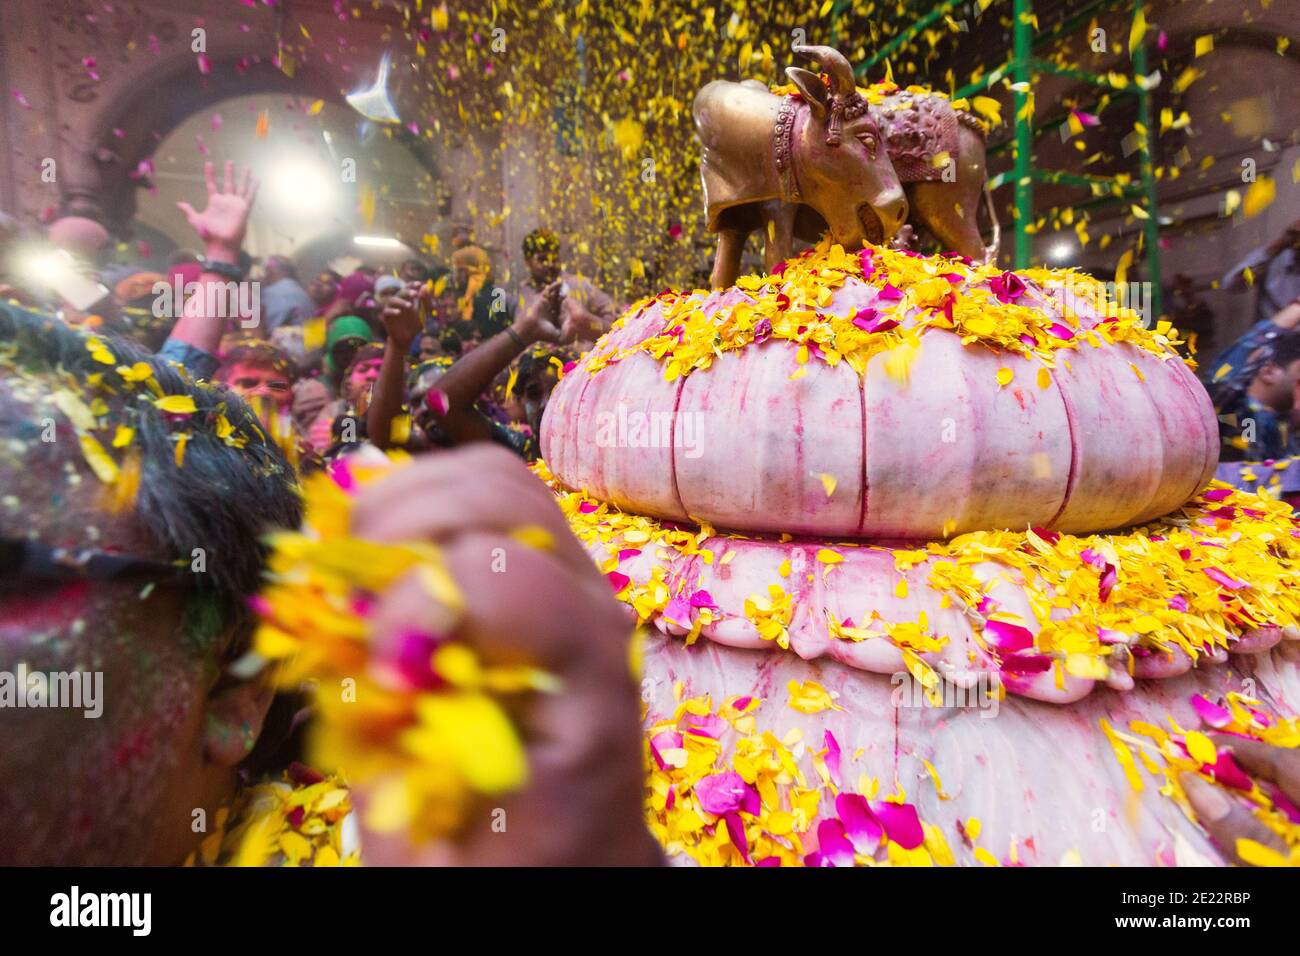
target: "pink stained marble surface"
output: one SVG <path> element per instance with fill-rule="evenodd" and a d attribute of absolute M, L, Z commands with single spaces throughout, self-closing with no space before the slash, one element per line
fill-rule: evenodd
<path fill-rule="evenodd" d="M 671 716 L 675 706 L 674 685 L 681 682 L 682 698 L 710 694 L 715 707 L 730 696 L 752 694 L 766 701 L 757 713 L 757 726 L 781 737 L 793 727 L 802 731 L 804 746 L 817 749 L 829 729 L 842 750 L 842 778 L 853 789 L 861 773 L 878 778 L 883 794 L 900 785 L 925 821 L 940 827 L 959 864 L 975 865 L 973 850 L 961 840 L 958 822 L 978 817 L 983 827 L 977 844 L 1009 864 L 1013 842 L 1023 865 L 1058 865 L 1073 853 L 1083 865 L 1223 865 L 1223 856 L 1171 799 L 1158 793 L 1164 779 L 1139 767 L 1144 789 L 1133 791 L 1098 724 L 1102 718 L 1124 733 L 1134 719 L 1169 728 L 1170 715 L 1188 730 L 1201 726 L 1188 698 L 1199 692 L 1212 700 L 1230 690 L 1253 694 L 1275 715 L 1300 713 L 1300 670 L 1277 650 L 1253 657 L 1233 657 L 1230 666 L 1207 668 L 1162 681 L 1142 682 L 1133 693 L 1102 690 L 1063 708 L 1010 696 L 996 706 L 928 706 L 918 701 L 901 678 L 863 672 L 835 661 L 728 647 L 703 640 L 687 648 L 679 638 L 655 634 L 647 640 L 642 688 L 647 705 L 646 726 Z M 788 682 L 810 680 L 838 694 L 839 710 L 806 715 L 788 708 Z M 941 778 L 944 797 L 940 797 L 923 761 L 929 761 Z M 728 760 L 736 737 L 729 729 L 722 738 Z M 801 765 L 811 774 L 811 761 L 800 748 Z M 834 815 L 828 798 L 820 812 Z"/>
<path fill-rule="evenodd" d="M 542 429 L 542 452 L 556 478 L 570 489 L 585 489 L 636 513 L 679 519 L 686 516 L 732 530 L 926 539 L 967 531 L 1036 526 L 1078 533 L 1111 530 L 1173 511 L 1209 480 L 1217 453 L 1217 428 L 1210 399 L 1181 360 L 1164 361 L 1129 344 L 1061 350 L 1047 387 L 1038 385 L 1039 362 L 961 342 L 948 331 L 930 329 L 903 380 L 886 373 L 887 355 L 874 356 L 860 381 L 849 368 L 811 360 L 795 381 L 794 345 L 777 339 L 726 354 L 675 383 L 662 380 L 662 364 L 640 352 L 592 374 L 580 365 L 558 385 Z M 663 330 L 662 303 L 654 302 L 597 345 L 597 351 L 630 347 Z M 851 278 L 833 296 L 829 309 L 845 315 L 874 301 L 875 287 Z M 701 308 L 711 316 L 745 297 L 730 290 L 710 295 Z M 652 428 L 609 432 L 609 422 L 634 412 Z M 1055 311 L 1058 302 L 1036 289 L 1024 300 Z M 1085 326 L 1101 320 L 1086 304 L 1075 302 Z M 1000 367 L 1015 373 L 1005 388 L 995 380 Z M 824 491 L 828 476 L 836 486 L 830 497 Z"/>

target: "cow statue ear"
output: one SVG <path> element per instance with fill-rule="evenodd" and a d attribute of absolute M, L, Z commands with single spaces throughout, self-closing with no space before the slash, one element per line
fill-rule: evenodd
<path fill-rule="evenodd" d="M 829 105 L 829 92 L 819 75 L 803 68 L 791 66 L 786 68 L 785 72 L 787 77 L 798 89 L 804 101 L 808 103 L 815 117 L 820 120 L 825 119 Z"/>

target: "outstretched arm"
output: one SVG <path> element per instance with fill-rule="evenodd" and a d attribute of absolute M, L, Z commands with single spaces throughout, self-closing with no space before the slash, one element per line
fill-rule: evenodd
<path fill-rule="evenodd" d="M 387 332 L 384 356 L 379 377 L 374 386 L 367 416 L 367 430 L 370 441 L 382 450 L 392 446 L 391 427 L 393 420 L 401 411 L 405 386 L 406 358 L 411 344 L 422 328 L 419 306 L 420 283 L 408 283 L 406 288 L 390 298 L 380 316 Z"/>
<path fill-rule="evenodd" d="M 236 266 L 240 254 L 249 216 L 259 183 L 251 175 L 251 168 L 245 167 L 236 186 L 234 162 L 225 161 L 223 186 L 218 188 L 212 163 L 205 163 L 204 170 L 208 194 L 207 207 L 200 213 L 184 201 L 177 204 L 204 244 L 206 261 Z M 189 298 L 163 349 L 187 351 L 184 346 L 215 357 L 229 317 L 209 314 L 209 304 L 228 300 L 224 293 L 229 279 L 218 274 L 206 271 L 200 275 L 198 292 Z M 221 285 L 221 295 L 209 294 L 208 289 Z"/>
<path fill-rule="evenodd" d="M 546 287 L 542 294 L 523 311 L 506 331 L 498 334 L 456 361 L 438 381 L 437 390 L 444 397 L 444 411 L 434 410 L 447 437 L 456 445 L 491 440 L 491 423 L 474 407 L 480 396 L 489 389 L 496 376 L 529 347 L 538 342 L 564 343 L 573 341 L 577 331 L 576 317 L 570 315 L 561 326 L 557 324 L 560 310 L 560 284 L 558 280 Z"/>

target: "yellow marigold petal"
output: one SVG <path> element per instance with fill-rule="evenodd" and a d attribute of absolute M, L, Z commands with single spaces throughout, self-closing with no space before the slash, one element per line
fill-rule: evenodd
<path fill-rule="evenodd" d="M 438 733 L 445 741 L 456 760 L 456 765 L 471 786 L 481 793 L 494 794 L 518 788 L 527 780 L 527 766 L 523 746 L 513 725 L 500 704 L 483 694 L 465 693 L 452 695 L 430 694 L 422 696 L 417 706 L 422 724 Z"/>
<path fill-rule="evenodd" d="M 539 551 L 548 551 L 553 550 L 555 541 L 553 534 L 539 525 L 528 525 L 513 530 L 510 535 L 513 540 Z"/>
<path fill-rule="evenodd" d="M 106 484 L 111 484 L 118 480 L 120 472 L 118 466 L 96 438 L 88 434 L 80 434 L 79 440 L 85 460 L 100 480 Z"/>
<path fill-rule="evenodd" d="M 190 395 L 167 395 L 154 400 L 154 405 L 161 411 L 171 414 L 194 414 L 197 410 L 194 400 Z"/>
<path fill-rule="evenodd" d="M 1214 743 L 1204 734 L 1197 731 L 1191 731 L 1185 735 L 1184 742 L 1192 758 L 1203 764 L 1215 764 L 1217 760 L 1217 753 Z"/>
<path fill-rule="evenodd" d="M 792 680 L 787 687 L 790 697 L 789 706 L 796 711 L 807 714 L 814 714 L 830 709 L 836 710 L 840 709 L 834 702 L 830 692 L 816 681 L 809 680 L 802 683 Z"/>

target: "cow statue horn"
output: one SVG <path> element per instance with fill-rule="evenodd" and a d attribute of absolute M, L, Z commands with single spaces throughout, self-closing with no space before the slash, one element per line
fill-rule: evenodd
<path fill-rule="evenodd" d="M 846 102 L 856 96 L 856 80 L 852 66 L 847 59 L 837 50 L 831 47 L 815 45 L 793 45 L 793 52 L 818 60 L 830 76 L 832 88 L 832 99 L 826 139 L 827 145 L 836 146 L 840 144 L 844 109 Z"/>

